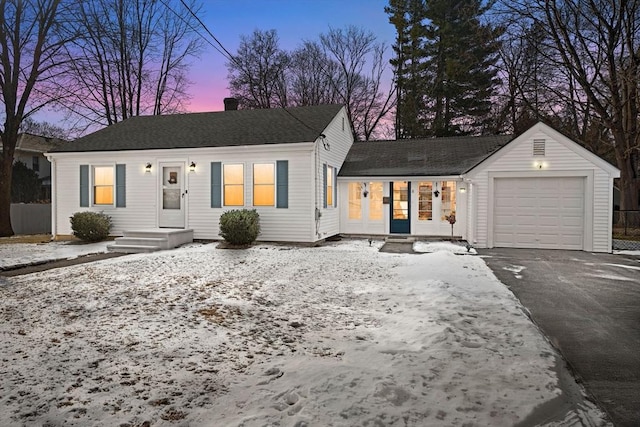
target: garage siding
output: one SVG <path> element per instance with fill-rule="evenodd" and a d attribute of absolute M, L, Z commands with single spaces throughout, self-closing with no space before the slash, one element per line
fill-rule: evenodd
<path fill-rule="evenodd" d="M 584 212 L 585 224 L 583 249 L 598 252 L 611 252 L 611 196 L 613 177 L 611 172 L 602 168 L 581 154 L 584 150 L 573 142 L 545 125 L 539 124 L 513 141 L 482 164 L 467 174 L 473 186 L 473 203 L 477 208 L 473 226 L 474 234 L 470 239 L 479 247 L 492 247 L 495 234 L 494 227 L 494 209 L 495 181 L 504 178 L 556 178 L 579 177 L 584 179 Z M 533 158 L 533 139 L 545 139 L 545 157 Z M 544 162 L 544 167 L 540 169 L 533 163 L 537 160 Z"/>

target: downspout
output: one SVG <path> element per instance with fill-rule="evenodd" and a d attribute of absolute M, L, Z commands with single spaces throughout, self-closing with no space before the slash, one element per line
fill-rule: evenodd
<path fill-rule="evenodd" d="M 319 149 L 318 138 L 314 142 L 314 192 L 313 190 L 314 198 L 314 210 L 313 214 L 314 222 L 314 234 L 313 241 L 319 240 L 320 234 L 320 223 L 321 211 L 319 207 L 318 198 L 319 197 L 318 190 L 318 181 L 319 153 Z M 322 191 L 319 192 L 322 194 Z"/>
<path fill-rule="evenodd" d="M 51 175 L 50 173 L 51 181 L 51 232 L 52 236 L 51 239 L 54 240 L 57 238 L 57 199 L 56 195 L 57 191 L 57 167 L 55 159 L 51 157 L 46 153 L 44 153 L 51 165 Z"/>

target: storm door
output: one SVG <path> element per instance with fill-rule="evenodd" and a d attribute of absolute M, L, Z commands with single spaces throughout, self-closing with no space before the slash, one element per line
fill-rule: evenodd
<path fill-rule="evenodd" d="M 161 183 L 160 182 L 159 207 L 159 227 L 166 228 L 185 228 L 185 198 L 186 192 L 184 182 L 184 165 L 181 163 L 161 163 L 159 167 Z"/>

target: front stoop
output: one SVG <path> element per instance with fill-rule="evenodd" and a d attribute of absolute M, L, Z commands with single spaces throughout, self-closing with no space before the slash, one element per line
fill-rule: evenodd
<path fill-rule="evenodd" d="M 187 243 L 193 242 L 193 229 L 188 229 L 155 228 L 157 229 L 151 229 L 124 231 L 123 236 L 115 239 L 114 244 L 107 246 L 108 251 L 112 252 L 127 253 L 140 253 L 171 249 Z"/>

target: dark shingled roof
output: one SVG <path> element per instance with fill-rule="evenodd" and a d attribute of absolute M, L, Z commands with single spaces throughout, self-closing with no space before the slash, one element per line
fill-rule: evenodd
<path fill-rule="evenodd" d="M 358 142 L 354 143 L 338 175 L 347 177 L 382 176 L 436 176 L 457 175 L 464 174 L 513 139 L 513 135 L 500 135 L 498 136 L 479 136 L 449 137 L 425 139 L 412 139 L 392 141 L 378 141 Z"/>
<path fill-rule="evenodd" d="M 341 109 L 342 105 L 322 105 L 282 109 L 240 110 L 153 116 L 139 116 L 131 118 L 75 140 L 52 151 L 59 152 L 111 151 L 232 146 L 308 142 L 315 141 Z"/>

